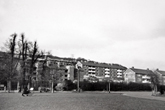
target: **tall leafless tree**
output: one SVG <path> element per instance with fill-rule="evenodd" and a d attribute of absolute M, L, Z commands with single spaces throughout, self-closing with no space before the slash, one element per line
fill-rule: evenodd
<path fill-rule="evenodd" d="M 15 75 L 15 68 L 16 70 L 15 65 L 17 63 L 14 63 L 14 59 L 16 44 L 16 40 L 17 34 L 15 33 L 11 35 L 11 39 L 10 37 L 9 39 L 5 44 L 5 51 L 2 56 L 1 61 L 2 66 L 3 64 L 3 68 L 1 68 L 1 73 L 3 70 L 3 75 L 4 77 L 7 81 L 7 88 L 9 93 L 11 90 L 11 81 Z"/>
<path fill-rule="evenodd" d="M 30 89 L 31 85 L 32 87 L 32 84 L 33 80 L 32 82 L 33 77 L 33 73 L 35 65 L 35 64 L 40 56 L 41 56 L 41 52 L 40 54 L 39 49 L 37 45 L 37 41 L 35 41 L 34 44 L 32 42 L 30 48 L 29 49 L 30 63 L 30 68 L 29 79 L 29 83 L 28 81 L 29 85 L 28 83 Z"/>
<path fill-rule="evenodd" d="M 157 74 L 154 73 L 150 75 L 151 79 L 151 83 L 152 95 L 157 95 L 158 86 L 160 82 L 159 83 L 159 78 Z"/>
<path fill-rule="evenodd" d="M 22 73 L 22 86 L 24 89 L 25 83 L 25 77 L 26 73 L 25 75 L 26 71 L 26 64 L 27 56 L 28 44 L 27 40 L 25 40 L 24 34 L 21 34 L 21 38 L 19 42 L 18 42 L 20 57 L 21 55 L 20 59 L 21 57 L 21 61 Z"/>
<path fill-rule="evenodd" d="M 13 38 L 11 38 L 9 46 L 10 46 L 9 49 L 10 47 L 11 61 L 10 70 L 8 80 L 8 92 L 10 92 L 11 88 L 11 81 L 13 73 L 14 68 L 13 65 L 14 65 L 13 62 L 14 57 L 15 53 L 16 40 L 17 34 L 15 33 L 10 36 Z"/>

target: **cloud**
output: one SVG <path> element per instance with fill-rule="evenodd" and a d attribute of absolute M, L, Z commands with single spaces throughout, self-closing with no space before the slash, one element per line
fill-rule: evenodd
<path fill-rule="evenodd" d="M 153 33 L 153 37 L 165 37 L 165 18 L 161 20 L 160 20 L 155 28 L 152 33 Z"/>
<path fill-rule="evenodd" d="M 11 34 L 15 32 L 19 34 L 24 32 L 27 39 L 31 41 L 37 40 L 41 49 L 46 50 L 52 50 L 53 55 L 62 56 L 69 56 L 73 53 L 77 57 L 83 57 L 85 58 L 103 62 L 114 62 L 119 63 L 130 66 L 141 66 L 139 62 L 143 62 L 143 66 L 149 67 L 150 64 L 147 62 L 165 62 L 163 59 L 165 52 L 162 51 L 164 46 L 165 26 L 164 20 L 165 16 L 163 10 L 165 10 L 165 1 L 161 0 L 157 1 L 155 0 L 141 1 L 123 0 L 119 1 L 113 0 L 105 0 L 101 1 L 97 0 L 76 1 L 72 0 L 71 1 L 65 0 L 56 1 L 52 0 L 48 2 L 43 0 L 38 0 L 24 1 L 20 0 L 7 2 L 3 0 L 0 1 L 4 4 L 1 11 L 7 13 L 0 18 L 1 23 L 0 27 L 1 33 L 0 31 L 1 42 L 5 40 Z"/>
<path fill-rule="evenodd" d="M 164 58 L 165 54 L 163 51 L 162 47 L 164 47 L 165 42 L 165 38 L 161 37 L 158 38 L 150 39 L 149 39 L 133 41 L 127 41 L 123 42 L 121 41 L 117 42 L 112 46 L 108 46 L 110 47 L 105 48 L 100 52 L 103 53 L 104 53 L 102 57 L 99 57 L 100 60 L 107 62 L 115 62 L 117 63 L 126 65 L 128 67 L 134 66 L 139 67 L 145 68 L 149 67 L 148 68 L 152 67 L 153 69 L 153 66 L 158 67 L 158 65 L 162 65 L 163 62 L 165 62 Z M 157 62 L 155 65 L 154 65 L 154 61 L 155 62 Z M 147 63 L 149 62 L 153 62 L 153 63 Z M 135 62 L 138 61 L 137 63 Z M 140 63 L 141 61 L 141 65 Z"/>

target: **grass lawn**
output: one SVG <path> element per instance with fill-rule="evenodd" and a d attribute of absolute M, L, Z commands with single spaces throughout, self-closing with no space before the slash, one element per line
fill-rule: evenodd
<path fill-rule="evenodd" d="M 52 93 L 54 94 L 48 93 L 35 93 L 33 96 L 23 97 L 18 93 L 0 93 L 0 110 L 165 110 L 165 102 L 163 101 L 152 100 L 136 98 L 120 95 L 122 94 L 117 94 L 99 93 Z"/>

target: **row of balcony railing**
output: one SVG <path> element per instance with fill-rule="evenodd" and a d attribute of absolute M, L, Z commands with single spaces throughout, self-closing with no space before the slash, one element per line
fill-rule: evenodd
<path fill-rule="evenodd" d="M 142 76 L 142 79 L 150 79 L 150 77 L 145 75 L 146 76 Z"/>

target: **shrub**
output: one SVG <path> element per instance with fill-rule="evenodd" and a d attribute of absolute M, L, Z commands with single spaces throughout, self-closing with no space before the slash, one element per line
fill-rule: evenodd
<path fill-rule="evenodd" d="M 118 83 L 112 82 L 111 81 L 110 86 L 111 91 L 151 91 L 151 89 L 150 84 L 134 83 L 127 83 L 129 84 L 125 83 Z M 84 91 L 99 91 L 108 90 L 109 84 L 108 82 L 99 82 L 93 83 L 86 81 L 84 81 L 80 83 L 80 88 Z"/>
<path fill-rule="evenodd" d="M 64 85 L 63 89 L 66 90 L 70 90 L 68 91 L 75 89 L 76 89 L 76 84 L 75 84 L 70 80 L 66 80 L 65 82 L 64 80 Z"/>

